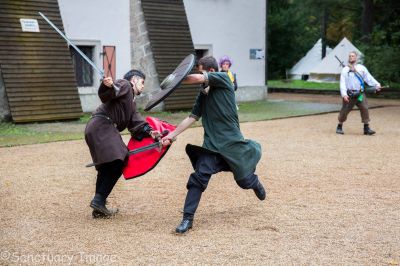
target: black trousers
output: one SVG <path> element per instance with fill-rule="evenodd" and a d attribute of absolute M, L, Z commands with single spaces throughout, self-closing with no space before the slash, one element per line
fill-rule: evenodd
<path fill-rule="evenodd" d="M 226 162 L 220 155 L 216 154 L 205 154 L 207 153 L 201 155 L 196 163 L 196 167 L 195 172 L 190 175 L 187 185 L 188 192 L 187 193 L 184 205 L 184 211 L 183 218 L 186 219 L 192 220 L 199 204 L 202 194 L 205 190 L 212 175 L 225 170 L 229 168 Z M 259 181 L 258 176 L 253 173 L 245 178 L 240 180 L 236 181 L 239 186 L 244 189 L 254 189 L 257 185 Z"/>
<path fill-rule="evenodd" d="M 99 165 L 96 168 L 98 172 L 97 176 L 96 187 L 96 194 L 100 194 L 103 198 L 104 200 L 108 197 L 112 190 L 115 185 L 122 174 L 123 169 L 124 165 L 124 162 L 120 160 L 116 160 L 111 162 L 110 162 Z"/>

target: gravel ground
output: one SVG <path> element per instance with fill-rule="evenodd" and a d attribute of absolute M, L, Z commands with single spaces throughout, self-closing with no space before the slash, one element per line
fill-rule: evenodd
<path fill-rule="evenodd" d="M 175 235 L 174 230 L 181 218 L 181 211 L 186 191 L 185 184 L 192 169 L 184 151 L 186 143 L 201 144 L 202 128 L 189 129 L 182 134 L 156 169 L 147 175 L 130 181 L 120 179 L 109 199 L 110 205 L 120 208 L 120 212 L 114 219 L 92 220 L 89 204 L 94 192 L 96 170 L 83 167 L 91 160 L 84 141 L 59 142 L 0 149 L 0 265 L 46 265 L 50 264 L 129 265 L 167 264 L 298 265 L 398 265 L 400 261 L 400 169 L 399 165 L 400 145 L 400 106 L 371 109 L 372 126 L 378 133 L 374 136 L 363 136 L 358 110 L 353 112 L 344 126 L 345 135 L 335 135 L 337 113 L 241 124 L 244 135 L 261 143 L 263 147 L 263 155 L 257 171 L 268 192 L 267 201 L 260 202 L 252 191 L 239 189 L 230 173 L 221 173 L 213 177 L 203 197 L 195 219 L 193 230 L 183 236 Z"/>

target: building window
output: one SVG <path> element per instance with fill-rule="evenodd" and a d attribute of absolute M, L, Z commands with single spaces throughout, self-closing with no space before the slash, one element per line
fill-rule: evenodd
<path fill-rule="evenodd" d="M 199 60 L 203 57 L 207 55 L 208 55 L 209 51 L 208 49 L 195 49 L 196 56 L 196 60 L 195 62 L 197 66 Z"/>
<path fill-rule="evenodd" d="M 70 47 L 70 49 L 73 65 L 74 65 L 75 75 L 78 87 L 84 87 L 93 86 L 93 70 L 90 64 L 86 62 L 78 52 L 72 47 Z M 77 46 L 87 57 L 93 61 L 93 56 L 94 46 Z"/>

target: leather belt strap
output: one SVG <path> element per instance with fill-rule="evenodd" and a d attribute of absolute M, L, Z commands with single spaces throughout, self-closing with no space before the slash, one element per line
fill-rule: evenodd
<path fill-rule="evenodd" d="M 97 117 L 101 117 L 106 119 L 112 124 L 114 124 L 113 120 L 108 116 L 106 114 L 100 113 L 95 113 L 97 114 L 93 114 L 91 117 L 91 119 Z"/>

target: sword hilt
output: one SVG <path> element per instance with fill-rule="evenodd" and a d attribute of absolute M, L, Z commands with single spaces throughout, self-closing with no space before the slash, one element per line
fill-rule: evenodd
<path fill-rule="evenodd" d="M 161 133 L 162 137 L 164 137 L 169 134 L 170 131 L 169 130 L 165 130 Z M 171 142 L 171 143 L 175 141 L 176 141 L 176 137 L 173 138 L 168 140 L 172 141 Z"/>
<path fill-rule="evenodd" d="M 121 89 L 114 84 L 112 84 L 113 89 L 114 89 L 116 97 L 119 93 L 121 91 L 119 90 Z"/>
<path fill-rule="evenodd" d="M 153 143 L 148 145 L 128 152 L 128 156 L 131 155 L 143 152 L 154 149 L 158 149 L 159 153 L 160 151 L 161 153 L 163 146 L 161 141 L 157 140 Z M 163 136 L 166 136 L 169 132 L 169 130 L 165 130 L 161 132 L 162 137 Z M 86 167 L 91 167 L 97 165 L 94 163 L 89 163 L 91 164 L 87 164 Z M 176 138 L 172 138 L 174 139 L 171 139 L 171 142 L 175 141 Z"/>
<path fill-rule="evenodd" d="M 112 88 L 114 89 L 116 97 L 119 93 L 120 91 L 120 88 L 114 84 L 114 81 L 111 85 Z M 102 84 L 105 77 L 103 74 L 101 81 Z"/>

